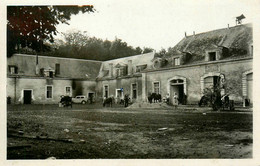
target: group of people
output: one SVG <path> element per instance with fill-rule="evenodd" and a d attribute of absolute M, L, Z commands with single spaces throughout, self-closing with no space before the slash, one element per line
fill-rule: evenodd
<path fill-rule="evenodd" d="M 113 94 L 111 97 L 108 97 L 104 96 L 103 101 L 103 106 L 105 107 L 108 103 L 112 108 L 112 103 L 122 104 L 125 106 L 123 107 L 128 107 L 130 100 L 130 98 L 128 94 L 127 94 L 123 97 L 125 98 L 120 98 L 118 95 L 115 101 Z"/>

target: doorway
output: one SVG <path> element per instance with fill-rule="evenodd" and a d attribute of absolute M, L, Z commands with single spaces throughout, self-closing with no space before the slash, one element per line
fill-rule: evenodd
<path fill-rule="evenodd" d="M 94 94 L 95 93 L 92 92 L 88 93 L 88 100 L 90 104 L 93 103 L 94 99 Z"/>
<path fill-rule="evenodd" d="M 116 89 L 116 93 L 115 100 L 116 98 L 116 103 L 120 103 L 120 101 L 124 99 L 123 90 L 123 88 L 119 89 Z"/>
<path fill-rule="evenodd" d="M 24 98 L 24 104 L 31 104 L 32 94 L 32 90 L 24 90 L 23 94 Z"/>
<path fill-rule="evenodd" d="M 179 104 L 183 104 L 184 94 L 184 85 L 182 84 L 171 84 L 170 94 L 171 102 L 171 103 L 175 103 L 173 102 L 175 93 L 177 94 L 178 98 L 178 100 Z"/>

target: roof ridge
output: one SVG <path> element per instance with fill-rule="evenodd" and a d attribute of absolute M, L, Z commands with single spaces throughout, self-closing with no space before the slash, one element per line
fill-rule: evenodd
<path fill-rule="evenodd" d="M 86 61 L 94 62 L 98 62 L 102 63 L 104 61 L 92 60 L 85 59 L 71 58 L 63 57 L 49 56 L 38 55 L 38 56 L 38 57 L 49 58 L 64 59 L 69 59 L 73 60 Z M 17 53 L 13 55 L 26 56 L 35 56 L 36 58 L 37 55 L 29 54 L 21 54 Z"/>
<path fill-rule="evenodd" d="M 251 23 L 246 23 L 248 24 L 243 24 L 234 26 L 232 27 L 227 28 L 223 28 L 207 31 L 198 33 L 194 35 L 188 35 L 185 37 L 183 38 L 188 38 L 204 34 L 216 31 L 218 31 L 230 29 L 239 28 L 243 26 L 250 26 L 253 24 Z"/>

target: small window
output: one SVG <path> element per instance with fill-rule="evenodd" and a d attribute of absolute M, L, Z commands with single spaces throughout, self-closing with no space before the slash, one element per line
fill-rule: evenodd
<path fill-rule="evenodd" d="M 146 69 L 147 68 L 147 64 L 144 65 L 136 66 L 136 72 L 140 72 Z"/>
<path fill-rule="evenodd" d="M 137 85 L 136 84 L 132 84 L 132 98 L 135 99 L 137 98 Z"/>
<path fill-rule="evenodd" d="M 178 57 L 179 58 L 174 58 L 174 62 L 175 66 L 180 65 L 180 58 Z"/>
<path fill-rule="evenodd" d="M 179 79 L 178 78 L 178 83 L 183 83 L 183 80 Z"/>
<path fill-rule="evenodd" d="M 52 78 L 53 78 L 53 71 L 50 71 L 49 73 L 49 77 Z"/>
<path fill-rule="evenodd" d="M 108 86 L 104 86 L 104 95 L 107 99 L 108 97 Z"/>
<path fill-rule="evenodd" d="M 159 82 L 154 82 L 154 93 L 159 94 L 160 92 L 160 87 L 158 86 L 160 86 Z"/>
<path fill-rule="evenodd" d="M 71 96 L 71 87 L 67 87 L 65 88 L 66 94 L 66 95 Z"/>
<path fill-rule="evenodd" d="M 52 86 L 47 86 L 47 87 L 46 91 L 47 89 L 46 96 L 48 98 L 52 98 Z"/>
<path fill-rule="evenodd" d="M 18 68 L 15 66 L 9 66 L 9 70 L 10 74 L 17 74 L 18 72 Z"/>
<path fill-rule="evenodd" d="M 208 55 L 209 53 L 208 57 L 209 55 L 209 61 L 216 61 L 216 52 L 209 52 Z"/>
<path fill-rule="evenodd" d="M 124 76 L 124 68 L 122 67 L 116 69 L 116 74 L 118 77 L 123 76 Z"/>
<path fill-rule="evenodd" d="M 58 74 L 56 75 L 60 74 L 60 64 L 56 63 L 58 64 L 55 64 L 55 74 Z"/>
<path fill-rule="evenodd" d="M 120 69 L 118 69 L 120 68 L 116 69 L 116 75 L 117 77 L 120 76 Z"/>

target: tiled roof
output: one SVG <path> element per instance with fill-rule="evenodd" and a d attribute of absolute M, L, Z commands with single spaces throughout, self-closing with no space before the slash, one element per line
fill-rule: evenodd
<path fill-rule="evenodd" d="M 102 63 L 101 61 L 86 60 L 69 58 L 48 57 L 46 56 L 38 56 L 38 68 L 41 69 L 41 68 L 48 69 L 50 68 L 55 69 L 55 64 L 60 64 L 60 73 L 57 77 L 63 78 L 80 79 L 95 79 L 97 76 L 99 72 L 100 67 Z M 7 64 L 10 65 L 14 65 L 18 67 L 18 75 L 23 76 L 36 76 L 36 55 L 16 54 L 13 55 L 13 56 L 7 59 Z"/>
<path fill-rule="evenodd" d="M 176 54 L 176 55 L 180 53 L 181 52 L 189 52 L 193 55 L 199 56 L 198 57 L 198 59 L 203 58 L 206 50 L 214 48 L 219 47 L 219 46 L 229 48 L 230 50 L 235 49 L 239 49 L 246 50 L 246 52 L 249 52 L 249 46 L 248 48 L 249 43 L 252 43 L 252 25 L 250 24 L 246 24 L 244 25 L 240 25 L 228 28 L 220 29 L 202 33 L 185 37 L 179 43 L 173 47 L 172 51 L 172 55 Z"/>

